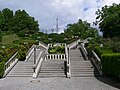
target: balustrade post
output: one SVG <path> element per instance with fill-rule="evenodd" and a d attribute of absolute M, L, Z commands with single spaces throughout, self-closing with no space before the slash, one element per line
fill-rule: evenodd
<path fill-rule="evenodd" d="M 64 54 L 64 58 L 65 60 L 65 56 Z"/>
<path fill-rule="evenodd" d="M 51 59 L 51 55 L 49 55 L 50 57 L 50 61 Z"/>
<path fill-rule="evenodd" d="M 55 55 L 55 61 L 57 59 L 57 55 Z"/>
<path fill-rule="evenodd" d="M 54 55 L 52 55 L 52 59 L 54 60 Z"/>
<path fill-rule="evenodd" d="M 58 61 L 59 59 L 59 54 L 58 56 Z"/>

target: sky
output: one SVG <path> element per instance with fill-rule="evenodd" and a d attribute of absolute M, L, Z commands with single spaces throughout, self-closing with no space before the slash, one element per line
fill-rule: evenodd
<path fill-rule="evenodd" d="M 112 5 L 112 3 L 116 3 L 119 4 L 120 2 L 120 0 L 0 0 L 0 10 L 5 9 L 3 8 L 8 8 L 14 11 L 18 10 L 19 9 L 24 10 L 31 16 L 35 17 L 36 20 L 38 20 L 40 26 L 41 32 L 44 29 L 50 30 L 47 32 L 50 32 L 51 30 L 56 28 L 56 18 L 60 19 L 59 20 L 59 32 L 62 32 L 65 27 L 66 29 L 67 24 L 74 23 L 75 23 L 79 20 L 77 19 L 81 19 L 88 22 L 92 24 L 95 20 L 96 17 L 95 12 L 99 9 L 105 5 Z"/>

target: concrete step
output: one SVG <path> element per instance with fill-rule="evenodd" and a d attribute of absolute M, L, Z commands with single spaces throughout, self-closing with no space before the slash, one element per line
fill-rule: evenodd
<path fill-rule="evenodd" d="M 67 76 L 65 75 L 39 75 L 38 78 L 65 78 Z"/>
<path fill-rule="evenodd" d="M 44 70 L 40 71 L 40 73 L 64 73 L 64 71 L 42 71 Z"/>
<path fill-rule="evenodd" d="M 32 77 L 32 75 L 28 74 L 30 75 L 7 75 L 7 77 Z"/>
<path fill-rule="evenodd" d="M 77 74 L 75 75 L 70 75 L 73 77 L 100 77 L 100 75 L 98 74 L 93 75 L 95 74 Z"/>
<path fill-rule="evenodd" d="M 83 72 L 94 72 L 92 71 L 96 72 L 95 71 L 97 72 L 97 70 L 91 69 L 76 69 L 78 70 L 74 69 L 71 69 L 71 71 L 76 72 L 76 71 Z"/>

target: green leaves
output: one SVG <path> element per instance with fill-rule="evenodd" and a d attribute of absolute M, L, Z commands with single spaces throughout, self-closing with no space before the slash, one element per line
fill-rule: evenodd
<path fill-rule="evenodd" d="M 107 5 L 103 7 L 102 7 L 101 11 L 99 8 L 98 11 L 96 13 L 97 17 L 96 18 L 96 24 L 99 25 L 100 30 L 103 32 L 103 36 L 106 37 L 111 37 L 109 38 L 114 37 L 116 37 L 114 36 L 120 37 L 120 33 L 119 35 L 120 31 L 120 4 L 114 4 L 111 6 L 107 6 Z"/>
<path fill-rule="evenodd" d="M 25 30 L 30 31 L 28 30 L 32 31 L 31 30 L 34 32 L 39 31 L 39 30 L 38 26 L 39 28 L 38 21 L 35 20 L 34 17 L 29 16 L 29 14 L 24 10 L 18 10 L 14 12 L 16 13 L 13 13 L 13 11 L 7 8 L 6 8 L 1 11 L 0 12 L 0 30 L 5 31 L 14 31 L 16 33 L 20 31 Z"/>
<path fill-rule="evenodd" d="M 77 23 L 72 24 L 68 24 L 67 26 L 67 30 L 66 28 L 65 33 L 70 35 L 73 36 L 78 36 L 82 38 L 86 38 L 90 36 L 93 37 L 99 36 L 98 35 L 98 33 L 96 29 L 91 27 L 90 25 L 91 24 L 86 21 L 82 21 L 80 18 Z"/>
<path fill-rule="evenodd" d="M 116 79 L 120 80 L 120 53 L 114 53 L 110 54 L 103 54 L 102 57 L 102 62 L 101 60 L 102 64 L 102 67 L 104 74 L 109 75 L 107 76 L 112 77 Z"/>

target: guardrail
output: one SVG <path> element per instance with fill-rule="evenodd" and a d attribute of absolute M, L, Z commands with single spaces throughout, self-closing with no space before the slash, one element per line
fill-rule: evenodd
<path fill-rule="evenodd" d="M 13 67 L 17 64 L 18 60 L 18 56 L 17 58 L 18 52 L 17 52 L 5 63 L 4 70 L 4 76 L 2 77 L 5 77 Z"/>
<path fill-rule="evenodd" d="M 80 48 L 80 49 L 82 52 L 83 56 L 85 60 L 88 60 L 88 55 L 87 57 L 88 53 L 85 47 L 84 48 L 84 43 L 81 43 Z"/>
<path fill-rule="evenodd" d="M 101 76 L 103 76 L 102 67 L 101 60 L 100 59 L 94 51 L 92 49 L 91 59 L 94 64 L 96 67 Z"/>

